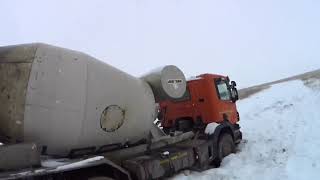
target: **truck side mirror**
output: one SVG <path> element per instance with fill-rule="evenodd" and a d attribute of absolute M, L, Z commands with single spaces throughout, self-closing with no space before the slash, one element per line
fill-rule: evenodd
<path fill-rule="evenodd" d="M 235 87 L 231 89 L 231 98 L 232 102 L 236 102 L 239 98 L 237 89 Z"/>
<path fill-rule="evenodd" d="M 231 81 L 231 84 L 232 88 L 237 86 L 236 82 L 235 81 Z"/>
<path fill-rule="evenodd" d="M 231 81 L 231 98 L 232 102 L 235 102 L 239 99 L 238 92 L 236 87 L 237 85 L 235 81 Z"/>

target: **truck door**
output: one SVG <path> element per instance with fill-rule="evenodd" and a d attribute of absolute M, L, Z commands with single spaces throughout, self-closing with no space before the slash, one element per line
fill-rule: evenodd
<path fill-rule="evenodd" d="M 219 79 L 215 79 L 214 82 L 216 87 L 217 93 L 219 99 L 218 106 L 216 107 L 218 111 L 218 119 L 224 121 L 222 120 L 226 120 L 226 119 L 232 122 L 236 122 L 237 116 L 236 106 L 234 102 L 232 102 L 231 90 L 230 88 L 229 81 L 225 78 L 217 78 Z"/>

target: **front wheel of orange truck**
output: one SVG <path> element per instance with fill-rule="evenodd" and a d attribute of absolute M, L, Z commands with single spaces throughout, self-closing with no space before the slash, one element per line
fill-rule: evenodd
<path fill-rule="evenodd" d="M 220 135 L 218 144 L 217 149 L 217 156 L 214 161 L 214 165 L 217 167 L 219 167 L 221 162 L 223 158 L 235 152 L 235 145 L 234 141 L 232 137 L 229 133 L 222 133 L 224 134 Z"/>

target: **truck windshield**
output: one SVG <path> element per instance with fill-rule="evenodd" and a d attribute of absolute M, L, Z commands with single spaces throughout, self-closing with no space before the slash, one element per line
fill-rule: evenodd
<path fill-rule="evenodd" d="M 231 97 L 230 92 L 227 85 L 225 81 L 216 81 L 216 83 L 220 99 L 223 100 L 231 100 Z"/>

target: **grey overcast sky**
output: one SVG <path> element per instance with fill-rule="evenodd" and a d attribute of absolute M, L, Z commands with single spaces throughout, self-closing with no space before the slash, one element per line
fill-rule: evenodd
<path fill-rule="evenodd" d="M 244 87 L 289 76 L 300 73 L 320 68 L 320 1 L 313 0 L 174 0 L 43 0 L 0 0 L 0 7 L 1 24 L 0 29 L 0 45 L 6 45 L 35 42 L 43 42 L 77 50 L 85 52 L 116 67 L 133 75 L 138 76 L 156 67 L 168 64 L 174 64 L 181 68 L 187 76 L 197 75 L 203 73 L 212 73 L 227 74 L 233 79 L 237 80 L 240 87 Z"/>

